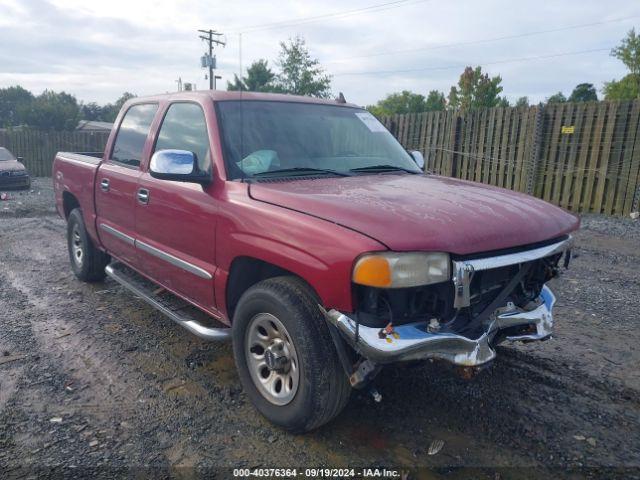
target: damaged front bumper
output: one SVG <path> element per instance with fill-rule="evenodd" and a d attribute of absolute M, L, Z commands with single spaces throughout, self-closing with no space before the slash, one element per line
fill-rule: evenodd
<path fill-rule="evenodd" d="M 549 288 L 544 286 L 538 300 L 538 306 L 530 310 L 524 310 L 511 304 L 497 310 L 490 319 L 485 333 L 476 340 L 450 332 L 429 333 L 427 322 L 416 322 L 394 327 L 393 333 L 385 334 L 379 329 L 356 324 L 355 320 L 336 310 L 325 312 L 326 319 L 336 327 L 351 346 L 363 356 L 375 363 L 382 364 L 403 361 L 429 359 L 440 359 L 459 366 L 470 367 L 480 366 L 489 362 L 496 357 L 495 346 L 505 340 L 516 341 L 526 341 L 545 340 L 551 336 L 553 325 L 552 309 L 555 302 L 555 297 Z"/>

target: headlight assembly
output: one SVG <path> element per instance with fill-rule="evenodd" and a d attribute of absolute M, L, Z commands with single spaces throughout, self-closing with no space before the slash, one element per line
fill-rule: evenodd
<path fill-rule="evenodd" d="M 380 288 L 403 288 L 440 283 L 450 279 L 450 261 L 448 253 L 434 252 L 427 253 L 419 252 L 404 253 L 392 252 L 383 252 L 364 255 L 357 260 L 353 271 L 352 280 L 357 284 Z"/>

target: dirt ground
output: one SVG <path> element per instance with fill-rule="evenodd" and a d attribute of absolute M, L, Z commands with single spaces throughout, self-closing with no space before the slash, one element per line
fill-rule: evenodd
<path fill-rule="evenodd" d="M 551 285 L 559 300 L 555 310 L 556 334 L 550 342 L 502 347 L 493 366 L 467 382 L 437 365 L 401 366 L 384 369 L 376 384 L 384 399 L 379 404 L 363 393 L 355 393 L 345 411 L 330 424 L 310 434 L 294 436 L 270 425 L 256 412 L 240 388 L 229 344 L 206 343 L 188 333 L 109 280 L 92 286 L 77 281 L 68 266 L 64 223 L 54 212 L 50 180 L 34 179 L 32 192 L 11 192 L 9 201 L 0 202 L 0 478 L 20 477 L 58 467 L 81 476 L 90 471 L 109 475 L 121 468 L 136 468 L 180 478 L 203 474 L 231 478 L 231 471 L 216 470 L 220 467 L 422 466 L 416 478 L 531 478 L 543 470 L 557 477 L 640 477 L 640 275 L 640 221 L 584 216 L 570 269 Z M 433 440 L 445 441 L 436 455 L 427 454 Z"/>

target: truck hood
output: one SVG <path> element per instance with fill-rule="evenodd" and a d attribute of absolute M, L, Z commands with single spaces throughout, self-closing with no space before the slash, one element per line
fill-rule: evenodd
<path fill-rule="evenodd" d="M 359 232 L 375 239 L 394 251 L 441 251 L 463 255 L 520 246 L 547 240 L 566 234 L 578 228 L 579 220 L 573 215 L 557 207 L 527 195 L 487 185 L 432 175 L 413 175 L 396 173 L 347 177 L 251 183 L 249 191 L 251 198 L 317 217 Z"/>
<path fill-rule="evenodd" d="M 24 165 L 20 162 L 16 160 L 6 160 L 4 161 L 0 161 L 0 171 L 20 171 L 25 170 L 25 169 Z"/>

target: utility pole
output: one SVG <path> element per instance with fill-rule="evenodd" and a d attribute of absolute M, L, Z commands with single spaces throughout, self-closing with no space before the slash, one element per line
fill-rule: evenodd
<path fill-rule="evenodd" d="M 214 60 L 213 53 L 214 45 L 220 45 L 225 46 L 226 42 L 220 39 L 223 34 L 213 30 L 209 29 L 210 30 L 198 30 L 198 32 L 203 33 L 198 37 L 200 38 L 208 43 L 208 57 L 206 62 L 206 66 L 208 66 L 209 72 L 209 86 L 210 90 L 215 90 L 215 81 L 216 79 L 214 75 L 215 62 Z"/>

